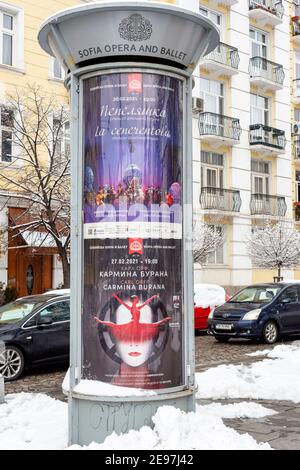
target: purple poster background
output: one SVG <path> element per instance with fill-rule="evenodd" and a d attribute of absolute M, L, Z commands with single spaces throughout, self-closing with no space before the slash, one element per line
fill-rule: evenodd
<path fill-rule="evenodd" d="M 182 254 L 182 200 L 182 116 L 183 88 L 181 80 L 160 74 L 132 72 L 101 75 L 84 80 L 83 101 L 84 145 L 84 268 L 83 337 L 83 378 L 98 380 L 128 387 L 155 389 L 175 387 L 183 384 L 183 369 Z M 155 220 L 156 231 L 152 233 Z"/>

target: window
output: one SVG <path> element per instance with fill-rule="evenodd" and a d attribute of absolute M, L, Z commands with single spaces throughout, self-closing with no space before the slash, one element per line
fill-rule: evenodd
<path fill-rule="evenodd" d="M 64 80 L 65 78 L 65 72 L 63 68 L 57 58 L 50 57 L 50 74 L 51 78 L 57 79 L 60 80 Z"/>
<path fill-rule="evenodd" d="M 225 243 L 223 243 L 217 248 L 215 252 L 211 253 L 207 256 L 207 259 L 205 264 L 210 265 L 224 264 L 224 253 Z M 222 226 L 210 225 L 210 228 L 214 231 L 219 233 L 220 234 L 224 233 L 224 227 Z"/>
<path fill-rule="evenodd" d="M 15 6 L 0 2 L 0 64 L 7 66 L 11 66 L 23 69 L 24 65 L 24 15 L 23 10 Z"/>
<path fill-rule="evenodd" d="M 300 109 L 295 108 L 294 111 L 294 119 L 296 125 L 297 123 L 300 128 Z"/>
<path fill-rule="evenodd" d="M 61 120 L 57 118 L 54 117 L 53 122 L 53 126 L 55 145 L 56 143 L 55 155 L 58 156 L 62 155 L 69 156 L 70 154 L 70 126 L 69 122 L 65 122 L 64 124 L 61 124 Z"/>
<path fill-rule="evenodd" d="M 262 31 L 250 28 L 250 32 L 251 50 L 252 57 L 258 57 L 267 58 L 268 54 L 266 53 L 268 52 L 267 47 L 268 37 L 266 33 Z"/>
<path fill-rule="evenodd" d="M 282 294 L 280 297 L 279 302 L 281 302 L 285 300 L 287 300 L 291 303 L 294 303 L 299 302 L 298 286 L 295 285 L 295 286 L 288 287 Z"/>
<path fill-rule="evenodd" d="M 199 13 L 208 18 L 217 26 L 219 27 L 220 32 L 221 36 L 223 31 L 222 24 L 222 15 L 217 12 L 210 10 L 207 9 L 201 6 L 199 9 Z"/>
<path fill-rule="evenodd" d="M 251 161 L 252 179 L 252 193 L 258 195 L 268 195 L 270 191 L 269 184 L 269 179 L 270 167 L 269 162 L 254 160 Z"/>
<path fill-rule="evenodd" d="M 200 78 L 200 96 L 204 101 L 204 112 L 209 112 L 224 115 L 224 84 L 220 82 L 203 78 Z"/>
<path fill-rule="evenodd" d="M 300 78 L 300 55 L 299 53 L 295 53 L 294 60 L 294 78 L 295 80 L 299 80 Z"/>
<path fill-rule="evenodd" d="M 57 302 L 48 306 L 42 310 L 39 314 L 40 319 L 43 319 L 43 317 L 51 317 L 54 324 L 55 323 L 65 321 L 69 321 L 70 319 L 70 304 L 67 300 L 62 302 Z"/>
<path fill-rule="evenodd" d="M 210 152 L 201 151 L 201 183 L 202 187 L 211 188 L 223 188 L 224 169 L 223 168 L 223 155 Z"/>
<path fill-rule="evenodd" d="M 250 124 L 262 124 L 268 127 L 270 119 L 270 106 L 269 99 L 263 96 L 257 95 L 251 93 L 250 98 Z"/>
<path fill-rule="evenodd" d="M 1 135 L 1 162 L 11 162 L 13 155 L 13 124 L 14 114 L 12 110 L 3 107 L 0 108 L 1 114 L 1 129 L 0 127 Z"/>
<path fill-rule="evenodd" d="M 300 202 L 300 171 L 296 171 L 296 177 L 295 175 L 296 185 L 296 201 L 299 202 Z"/>

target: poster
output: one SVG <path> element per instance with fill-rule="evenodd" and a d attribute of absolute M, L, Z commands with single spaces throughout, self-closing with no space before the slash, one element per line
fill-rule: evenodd
<path fill-rule="evenodd" d="M 184 325 L 182 279 L 182 165 L 183 139 L 183 82 L 175 77 L 153 72 L 105 73 L 83 80 L 84 189 L 83 187 L 84 283 L 82 326 L 83 379 L 97 380 L 120 386 L 157 390 L 181 386 L 184 382 L 183 366 L 184 358 L 183 329 Z"/>

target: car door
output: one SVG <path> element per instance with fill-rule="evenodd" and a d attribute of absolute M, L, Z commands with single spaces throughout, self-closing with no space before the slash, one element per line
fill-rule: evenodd
<path fill-rule="evenodd" d="M 300 311 L 300 295 L 299 286 L 295 284 L 295 285 L 288 287 L 281 295 L 279 299 L 278 305 L 279 311 L 279 315 L 284 332 L 290 332 L 294 331 L 297 326 L 297 323 L 299 323 Z"/>
<path fill-rule="evenodd" d="M 26 338 L 30 345 L 30 361 L 35 363 L 44 362 L 55 358 L 60 359 L 67 358 L 69 354 L 70 313 L 70 303 L 69 298 L 65 300 L 55 301 L 48 304 L 41 309 L 31 321 L 32 322 L 25 325 Z M 45 323 L 50 321 L 51 318 L 51 323 Z"/>

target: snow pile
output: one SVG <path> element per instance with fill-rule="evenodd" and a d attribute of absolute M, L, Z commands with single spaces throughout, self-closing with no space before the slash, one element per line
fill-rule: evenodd
<path fill-rule="evenodd" d="M 198 386 L 197 398 L 208 398 L 212 399 L 231 398 L 233 399 L 242 398 L 276 400 L 287 400 L 300 404 L 300 341 L 296 341 L 289 345 L 278 345 L 272 350 L 260 351 L 269 358 L 251 365 L 221 365 L 201 373 L 196 374 L 196 378 Z"/>
<path fill-rule="evenodd" d="M 258 444 L 249 434 L 240 434 L 224 425 L 222 418 L 230 419 L 239 417 L 250 418 L 259 418 L 275 413 L 258 404 L 245 402 L 231 405 L 214 404 L 202 406 L 197 406 L 196 413 L 185 413 L 171 406 L 165 406 L 158 409 L 153 419 L 155 429 L 145 426 L 138 431 L 133 430 L 126 434 L 118 436 L 114 433 L 107 438 L 103 444 L 92 443 L 87 447 L 72 446 L 68 449 L 114 449 L 118 450 L 161 449 L 270 449 L 269 444 Z M 67 424 L 68 408 L 66 404 L 42 394 L 30 394 L 21 393 L 6 396 L 7 403 L 0 405 L 0 449 L 63 449 L 67 447 Z"/>
<path fill-rule="evenodd" d="M 195 306 L 203 308 L 214 307 L 219 306 L 225 303 L 225 292 L 224 288 L 218 285 L 210 284 L 194 284 L 194 300 Z"/>
<path fill-rule="evenodd" d="M 99 397 L 100 396 L 124 397 L 137 396 L 151 396 L 156 395 L 156 392 L 152 390 L 139 389 L 135 388 L 125 387 L 114 385 L 107 383 L 99 381 L 91 380 L 87 380 L 83 379 L 74 387 L 73 391 L 80 394 Z M 70 379 L 69 370 L 68 370 L 63 381 L 62 388 L 65 394 L 68 394 L 70 387 L 69 383 Z"/>
<path fill-rule="evenodd" d="M 35 394 L 20 393 L 5 396 L 6 403 L 0 405 L 0 450 L 7 450 L 17 449 L 22 450 L 28 449 L 35 450 L 48 450 L 63 449 L 67 446 L 68 412 L 68 408 L 67 404 L 49 397 L 43 394 Z"/>
<path fill-rule="evenodd" d="M 240 417 L 259 418 L 275 413 L 257 404 L 240 403 L 232 405 L 224 405 L 216 404 L 204 406 L 197 406 L 196 413 L 186 413 L 176 408 L 169 406 L 160 407 L 153 418 L 154 429 L 144 426 L 138 431 L 133 430 L 126 434 L 118 436 L 114 433 L 107 438 L 102 445 L 93 443 L 82 448 L 86 450 L 139 450 L 144 449 L 167 450 L 219 450 L 223 449 L 238 450 L 270 450 L 271 448 L 268 443 L 259 444 L 248 434 L 240 434 L 224 425 L 222 418 L 236 418 Z M 71 450 L 82 449 L 78 446 L 71 446 Z"/>

